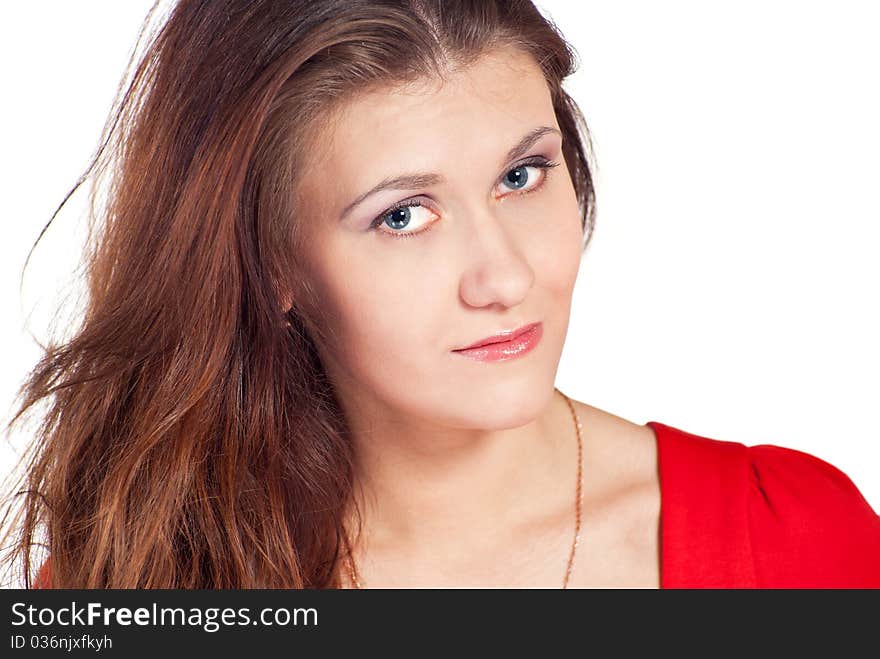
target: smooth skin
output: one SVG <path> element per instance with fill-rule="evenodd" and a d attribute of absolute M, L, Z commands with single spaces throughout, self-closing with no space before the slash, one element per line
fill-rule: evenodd
<path fill-rule="evenodd" d="M 550 93 L 539 68 L 527 54 L 509 49 L 490 53 L 446 78 L 365 93 L 346 103 L 327 123 L 300 184 L 301 217 L 309 234 L 303 277 L 327 317 L 319 322 L 329 338 L 315 341 L 351 428 L 357 462 L 355 495 L 364 514 L 364 530 L 353 550 L 363 587 L 561 587 L 573 537 L 577 463 L 576 431 L 565 399 L 553 388 L 568 326 L 572 293 L 581 259 L 583 236 L 574 187 L 565 166 Z M 659 488 L 654 431 L 575 400 L 584 431 L 583 503 L 580 540 L 569 587 L 659 587 Z M 543 339 L 533 351 L 510 361 L 481 363 L 451 352 L 486 336 L 536 321 L 543 322 Z M 367 197 L 342 216 L 351 203 L 385 179 L 414 172 L 443 176 L 406 189 L 387 189 Z M 541 127 L 548 128 L 520 157 L 508 162 L 506 155 L 524 136 Z M 315 311 L 296 290 L 290 300 L 307 318 Z M 519 164 L 536 156 L 560 164 L 547 170 Z M 419 200 L 422 206 L 386 215 L 392 203 Z"/>

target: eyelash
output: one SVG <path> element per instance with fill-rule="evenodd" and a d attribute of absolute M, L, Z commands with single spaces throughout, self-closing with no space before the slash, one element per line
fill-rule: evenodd
<path fill-rule="evenodd" d="M 401 208 L 422 206 L 421 200 L 403 200 L 392 205 L 376 217 L 371 223 L 369 229 L 385 234 L 394 239 L 411 238 L 430 231 L 436 222 L 429 224 L 426 228 L 413 232 L 397 232 L 378 230 L 389 214 Z M 520 193 L 516 196 L 523 196 L 537 192 L 544 188 L 553 168 L 561 164 L 541 157 L 537 157 L 517 164 L 506 171 L 496 184 L 502 182 L 507 173 L 521 167 L 534 167 L 542 170 L 544 175 L 539 185 L 527 191 Z"/>

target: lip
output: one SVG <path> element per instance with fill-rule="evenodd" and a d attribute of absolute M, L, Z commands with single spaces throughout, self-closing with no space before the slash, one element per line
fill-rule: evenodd
<path fill-rule="evenodd" d="M 454 350 L 455 353 L 480 361 L 503 361 L 515 358 L 528 352 L 538 344 L 543 333 L 543 326 L 541 322 L 529 324 L 515 330 L 499 333 L 481 340 L 465 348 Z"/>
<path fill-rule="evenodd" d="M 541 323 L 537 322 L 528 324 L 516 329 L 503 331 L 477 341 L 469 345 L 454 351 L 466 350 L 484 346 L 490 344 L 508 341 L 526 332 L 531 330 Z"/>

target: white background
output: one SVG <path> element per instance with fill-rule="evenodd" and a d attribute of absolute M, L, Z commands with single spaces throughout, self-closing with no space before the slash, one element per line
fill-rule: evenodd
<path fill-rule="evenodd" d="M 880 511 L 880 434 L 876 420 L 880 395 L 880 315 L 877 310 L 880 232 L 880 86 L 877 82 L 880 25 L 870 2 L 583 2 L 544 0 L 538 3 L 574 45 L 582 64 L 566 86 L 580 104 L 593 133 L 599 166 L 597 228 L 583 261 L 557 385 L 569 395 L 639 423 L 655 420 L 696 434 L 748 444 L 770 443 L 811 452 L 847 472 L 876 510 Z M 0 29 L 3 104 L 0 109 L 3 239 L 0 243 L 3 367 L 0 373 L 0 402 L 7 421 L 15 390 L 41 353 L 23 326 L 31 310 L 30 329 L 43 340 L 56 284 L 68 279 L 79 255 L 84 189 L 60 215 L 32 259 L 21 298 L 19 284 L 22 264 L 37 235 L 91 158 L 149 1 L 8 3 Z M 1 448 L 2 471 L 7 471 L 27 437 L 15 436 Z"/>

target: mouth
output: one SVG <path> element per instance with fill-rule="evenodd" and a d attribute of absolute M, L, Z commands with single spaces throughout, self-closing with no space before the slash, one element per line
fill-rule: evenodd
<path fill-rule="evenodd" d="M 516 329 L 502 331 L 479 340 L 465 347 L 454 350 L 455 351 L 467 350 L 501 342 L 509 341 L 535 328 L 540 323 L 537 322 L 528 324 Z"/>
<path fill-rule="evenodd" d="M 536 322 L 528 324 L 516 329 L 497 333 L 491 336 L 482 339 L 466 347 L 453 350 L 453 352 L 482 361 L 501 361 L 516 357 L 529 351 L 539 342 L 542 335 L 542 322 Z"/>

